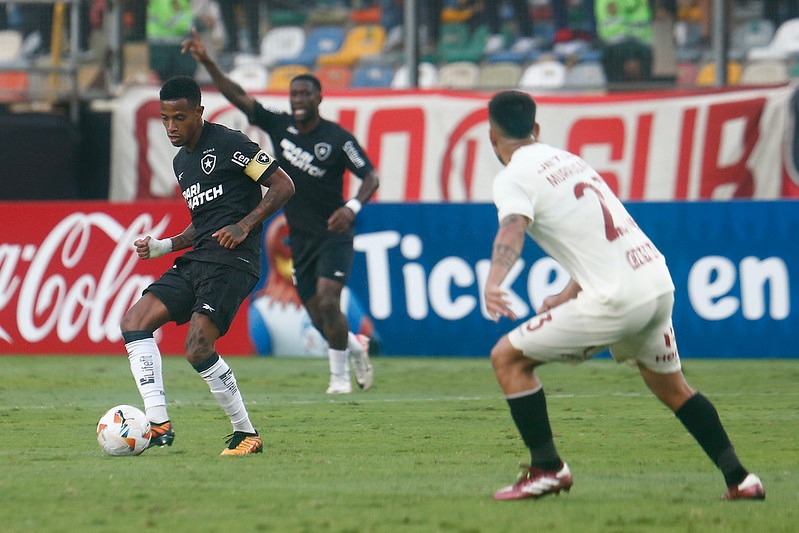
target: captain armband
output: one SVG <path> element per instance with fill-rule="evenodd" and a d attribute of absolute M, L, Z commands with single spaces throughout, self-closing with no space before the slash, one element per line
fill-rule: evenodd
<path fill-rule="evenodd" d="M 263 150 L 259 150 L 257 154 L 253 157 L 244 169 L 244 173 L 254 181 L 258 181 L 262 177 L 271 175 L 278 167 L 277 161 Z"/>

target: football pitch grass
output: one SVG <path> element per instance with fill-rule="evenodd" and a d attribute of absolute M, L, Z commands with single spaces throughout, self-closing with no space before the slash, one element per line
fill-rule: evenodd
<path fill-rule="evenodd" d="M 235 372 L 251 417 L 265 440 L 264 454 L 241 457 L 219 457 L 231 425 L 201 380 L 182 357 L 165 357 L 164 370 L 170 414 L 177 430 L 173 447 L 152 449 L 137 457 L 104 457 L 95 439 L 95 424 L 106 409 L 123 402 L 142 407 L 124 355 L 109 357 L 0 357 L 4 375 L 0 381 L 0 519 L 6 532 L 251 531 L 298 532 L 494 532 L 535 531 L 560 532 L 791 532 L 799 530 L 799 360 L 685 360 L 687 380 L 714 402 L 743 462 L 764 480 L 766 501 L 722 502 L 722 477 L 674 416 L 647 392 L 635 369 L 602 358 L 579 366 L 551 365 L 540 368 L 558 449 L 571 468 L 575 482 L 570 494 L 516 502 L 494 502 L 491 493 L 512 480 L 526 453 L 515 430 L 487 359 L 375 358 L 376 380 L 374 390 L 335 397 L 326 396 L 327 362 L 321 359 L 227 358 Z"/>

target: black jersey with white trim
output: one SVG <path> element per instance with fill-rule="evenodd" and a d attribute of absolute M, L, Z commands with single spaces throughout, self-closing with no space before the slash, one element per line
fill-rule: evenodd
<path fill-rule="evenodd" d="M 261 246 L 261 227 L 253 229 L 242 243 L 232 250 L 222 247 L 212 234 L 225 226 L 239 222 L 257 206 L 262 198 L 262 189 L 256 180 L 262 175 L 268 176 L 277 169 L 277 162 L 241 132 L 215 123 L 205 121 L 199 141 L 191 152 L 183 146 L 173 159 L 173 169 L 184 198 L 190 211 L 192 223 L 196 231 L 193 248 L 184 254 L 185 258 L 202 261 L 226 264 L 260 276 Z"/>
<path fill-rule="evenodd" d="M 256 101 L 251 122 L 265 131 L 270 137 L 278 164 L 294 179 L 295 193 L 288 201 L 284 208 L 289 226 L 293 231 L 300 230 L 320 234 L 327 231 L 327 220 L 334 211 L 344 205 L 343 190 L 343 176 L 347 168 L 361 180 L 374 168 L 371 162 L 353 135 L 336 123 L 321 118 L 315 130 L 301 135 L 295 126 L 293 117 L 287 113 L 265 108 Z"/>

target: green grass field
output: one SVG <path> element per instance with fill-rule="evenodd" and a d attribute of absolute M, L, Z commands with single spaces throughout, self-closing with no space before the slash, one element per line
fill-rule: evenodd
<path fill-rule="evenodd" d="M 332 398 L 324 394 L 328 364 L 322 359 L 230 358 L 253 421 L 265 438 L 265 453 L 254 456 L 219 458 L 230 425 L 202 381 L 181 357 L 165 357 L 164 369 L 170 412 L 178 433 L 172 448 L 152 449 L 138 457 L 104 457 L 95 440 L 95 423 L 106 409 L 121 402 L 142 406 L 124 355 L 112 357 L 0 357 L 0 521 L 7 532 L 70 531 L 245 531 L 308 532 L 335 531 L 502 532 L 506 531 L 621 532 L 679 531 L 704 532 L 791 532 L 799 530 L 799 361 L 684 360 L 687 380 L 715 403 L 743 462 L 763 479 L 768 496 L 764 502 L 723 502 L 723 478 L 673 415 L 648 393 L 634 369 L 601 359 L 578 366 L 550 365 L 541 369 L 558 449 L 573 471 L 575 483 L 571 493 L 536 501 L 493 502 L 492 491 L 512 481 L 518 464 L 527 457 L 486 359 L 376 358 L 376 382 L 373 391 Z"/>

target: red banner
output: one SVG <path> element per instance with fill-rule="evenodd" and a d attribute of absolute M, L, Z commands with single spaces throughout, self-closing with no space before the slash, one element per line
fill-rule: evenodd
<path fill-rule="evenodd" d="M 602 174 L 623 200 L 669 201 L 680 200 L 776 199 L 799 196 L 794 139 L 793 85 L 693 92 L 628 93 L 602 96 L 568 95 L 536 95 L 542 141 L 577 153 Z M 491 202 L 491 180 L 501 168 L 489 143 L 486 104 L 490 94 L 449 92 L 351 92 L 326 94 L 320 111 L 324 117 L 337 121 L 356 135 L 375 165 L 382 180 L 376 201 L 395 202 Z M 132 88 L 119 98 L 113 121 L 111 200 L 166 198 L 177 196 L 171 161 L 175 151 L 165 135 L 160 119 L 157 87 Z M 245 116 L 217 92 L 207 91 L 203 98 L 205 118 L 242 130 L 268 150 L 273 150 L 265 132 L 248 124 Z M 265 106 L 288 110 L 288 96 L 281 94 L 258 94 L 257 99 Z M 344 196 L 355 194 L 351 186 Z"/>
<path fill-rule="evenodd" d="M 146 261 L 138 259 L 132 243 L 143 234 L 158 237 L 171 236 L 183 230 L 190 220 L 184 201 L 117 204 L 88 202 L 50 203 L 0 203 L 6 240 L 0 244 L 0 354 L 103 354 L 124 353 L 119 324 L 126 311 L 140 297 L 142 290 L 171 266 L 176 254 Z M 217 343 L 219 353 L 233 355 L 254 353 L 247 332 L 246 310 L 241 310 L 227 335 Z M 163 354 L 183 354 L 186 327 L 168 324 L 155 333 Z"/>

